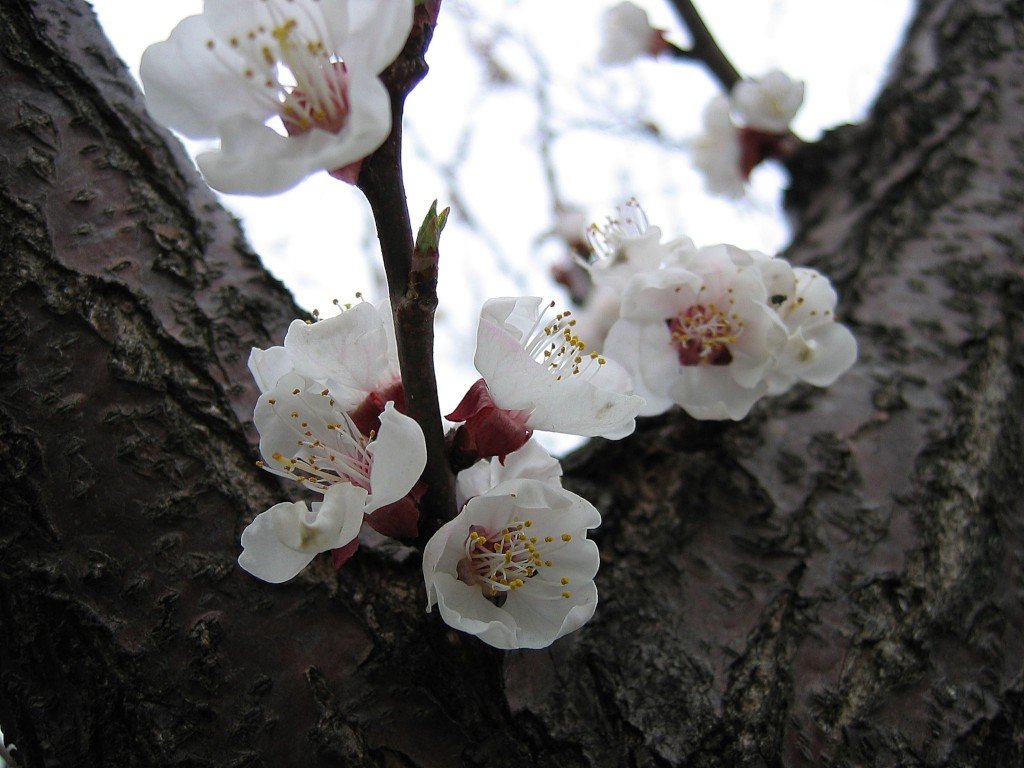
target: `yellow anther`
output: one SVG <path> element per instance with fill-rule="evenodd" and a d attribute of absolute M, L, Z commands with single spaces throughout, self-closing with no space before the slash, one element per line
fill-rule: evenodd
<path fill-rule="evenodd" d="M 551 536 L 546 536 L 544 540 L 546 541 L 544 542 L 550 543 L 553 541 L 553 537 Z"/>
<path fill-rule="evenodd" d="M 571 598 L 571 593 L 568 591 L 563 591 L 562 593 L 562 597 L 566 599 L 567 599 Z"/>
<path fill-rule="evenodd" d="M 562 577 L 560 581 L 563 586 L 565 586 L 569 584 L 571 580 L 567 577 Z"/>
<path fill-rule="evenodd" d="M 566 542 L 570 541 L 572 537 L 571 534 L 567 533 L 563 533 L 561 536 L 562 542 Z"/>

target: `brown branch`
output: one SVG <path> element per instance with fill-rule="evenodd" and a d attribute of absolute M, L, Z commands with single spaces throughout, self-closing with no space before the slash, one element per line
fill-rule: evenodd
<path fill-rule="evenodd" d="M 697 61 L 703 64 L 719 82 L 725 92 L 730 92 L 737 82 L 744 79 L 722 50 L 690 0 L 671 0 L 671 4 L 690 33 L 693 40 L 690 49 L 683 49 L 673 45 L 668 47 L 676 57 Z"/>
<path fill-rule="evenodd" d="M 422 273 L 422 258 L 414 258 L 415 249 L 401 165 L 402 122 L 405 98 L 428 71 L 424 56 L 430 42 L 440 0 L 430 0 L 417 8 L 412 31 L 401 56 L 380 76 L 391 96 L 392 132 L 383 145 L 364 161 L 357 184 L 370 203 L 379 237 L 396 331 L 398 352 L 408 414 L 422 427 L 427 449 L 427 463 L 423 477 L 428 487 L 420 503 L 422 512 L 420 530 L 422 540 L 455 514 L 454 478 L 448 466 L 433 360 L 433 323 L 436 306 L 436 247 L 434 253 L 431 279 Z"/>

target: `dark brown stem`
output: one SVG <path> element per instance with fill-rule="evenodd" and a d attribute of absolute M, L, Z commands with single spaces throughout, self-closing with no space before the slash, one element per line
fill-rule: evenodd
<path fill-rule="evenodd" d="M 690 49 L 684 49 L 669 45 L 670 50 L 678 57 L 698 61 L 704 64 L 721 85 L 726 94 L 743 78 L 719 46 L 698 12 L 690 0 L 671 0 L 671 4 L 689 31 L 693 40 Z"/>
<path fill-rule="evenodd" d="M 427 462 L 423 478 L 429 488 L 420 503 L 421 511 L 420 533 L 423 540 L 455 514 L 454 478 L 449 468 L 439 405 L 433 357 L 433 323 L 436 306 L 436 250 L 431 275 L 424 275 L 422 256 L 414 260 L 415 248 L 403 178 L 401 159 L 402 121 L 405 97 L 426 73 L 425 53 L 430 41 L 436 16 L 436 3 L 428 3 L 429 8 L 419 5 L 410 37 L 401 55 L 381 76 L 391 96 L 392 132 L 383 145 L 363 162 L 357 184 L 370 202 L 380 243 L 396 331 L 398 352 L 408 414 L 420 425 L 426 442 Z"/>

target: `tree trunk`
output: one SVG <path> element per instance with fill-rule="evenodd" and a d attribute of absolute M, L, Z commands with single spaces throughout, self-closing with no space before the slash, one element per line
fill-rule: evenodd
<path fill-rule="evenodd" d="M 923 1 L 887 87 L 865 125 L 839 129 L 794 157 L 789 201 L 797 226 L 789 258 L 835 276 L 844 316 L 860 340 L 860 362 L 827 392 L 804 387 L 758 406 L 742 424 L 697 423 L 677 413 L 650 420 L 624 442 L 595 441 L 567 463 L 568 484 L 602 509 L 600 603 L 594 622 L 546 650 L 500 653 L 428 616 L 418 560 L 361 552 L 335 577 L 324 557 L 288 585 L 263 585 L 235 566 L 241 528 L 285 492 L 256 467 L 251 412 L 257 394 L 244 366 L 249 346 L 272 344 L 300 310 L 261 266 L 175 145 L 146 119 L 138 93 L 81 0 L 13 0 L 0 5 L 0 67 L 5 118 L 0 129 L 0 475 L 3 523 L 0 529 L 0 722 L 22 766 L 843 766 L 1020 765 L 1024 760 L 1024 386 L 1022 345 L 1024 160 L 1024 3 L 1007 0 Z"/>

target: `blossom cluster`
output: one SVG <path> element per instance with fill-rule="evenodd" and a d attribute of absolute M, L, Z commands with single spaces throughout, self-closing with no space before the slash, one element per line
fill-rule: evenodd
<path fill-rule="evenodd" d="M 602 520 L 593 504 L 562 487 L 560 465 L 531 437 L 538 430 L 618 440 L 634 432 L 637 416 L 659 414 L 677 404 L 697 419 L 741 419 L 762 396 L 784 392 L 798 382 L 827 386 L 855 362 L 856 341 L 834 315 L 837 296 L 825 276 L 777 258 L 727 245 L 698 248 L 687 237 L 666 241 L 633 201 L 611 219 L 586 233 L 591 255 L 583 265 L 594 287 L 580 314 L 533 296 L 491 298 L 481 309 L 473 364 L 480 375 L 449 414 L 448 463 L 457 474 L 454 516 L 437 529 L 423 547 L 422 570 L 429 611 L 436 607 L 446 623 L 500 649 L 543 647 L 588 622 L 597 605 L 598 549 L 588 535 Z M 205 0 L 203 14 L 182 20 L 168 40 L 147 50 L 141 65 L 149 109 L 156 118 L 190 136 L 220 140 L 220 147 L 196 158 L 210 185 L 224 191 L 267 194 L 285 189 L 318 169 L 354 183 L 363 159 L 381 145 L 391 130 L 390 100 L 379 76 L 397 56 L 411 32 L 414 0 Z M 252 350 L 247 364 L 260 391 L 254 414 L 263 469 L 299 485 L 314 500 L 280 501 L 256 516 L 241 534 L 240 567 L 267 583 L 293 579 L 322 552 L 340 569 L 362 544 L 419 537 L 427 448 L 420 423 L 408 415 L 391 306 L 361 299 L 332 318 L 292 322 L 280 346 Z M 705 117 L 710 137 L 694 147 L 713 184 L 734 191 L 752 164 L 773 153 L 801 101 L 803 88 L 777 72 L 738 84 L 728 102 L 714 102 Z M 625 1 L 605 14 L 605 62 L 623 62 L 668 45 L 638 7 Z M 579 233 L 578 215 L 567 209 L 565 231 Z M 577 254 L 588 250 L 577 236 Z"/>
<path fill-rule="evenodd" d="M 697 248 L 686 238 L 662 243 L 660 229 L 648 225 L 643 210 L 632 200 L 602 227 L 592 227 L 593 261 L 587 265 L 597 290 L 603 292 L 604 323 L 609 329 L 604 344 L 607 354 L 624 366 L 633 378 L 634 390 L 646 400 L 639 415 L 656 415 L 677 404 L 696 419 L 743 419 L 761 396 L 781 394 L 800 381 L 826 387 L 854 363 L 858 347 L 852 333 L 834 317 L 837 295 L 828 279 L 814 269 L 793 266 L 783 259 L 725 244 Z"/>
<path fill-rule="evenodd" d="M 488 300 L 481 313 L 475 362 L 481 376 L 449 418 L 462 424 L 453 435 L 467 465 L 457 478 L 458 515 L 433 536 L 424 549 L 423 570 L 430 608 L 437 606 L 446 622 L 500 648 L 541 647 L 588 621 L 596 606 L 597 549 L 586 533 L 601 522 L 592 504 L 561 487 L 561 466 L 531 438 L 534 429 L 619 438 L 632 433 L 643 399 L 631 393 L 631 379 L 622 367 L 589 349 L 575 332 L 575 320 L 535 296 Z M 372 534 L 411 539 L 418 534 L 419 478 L 427 461 L 422 430 L 406 414 L 390 307 L 361 301 L 332 318 L 291 324 L 282 346 L 252 350 L 248 365 L 261 391 L 253 419 L 260 434 L 261 466 L 322 496 L 322 502 L 281 502 L 257 516 L 242 534 L 241 567 L 273 584 L 292 578 L 322 552 L 330 551 L 335 568 L 341 567 Z"/>

